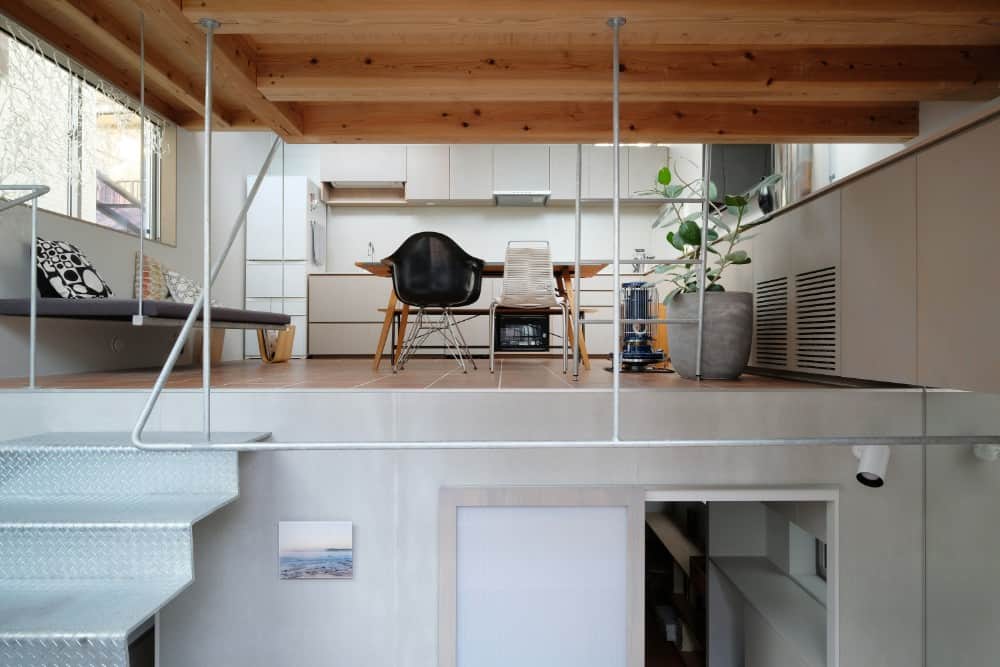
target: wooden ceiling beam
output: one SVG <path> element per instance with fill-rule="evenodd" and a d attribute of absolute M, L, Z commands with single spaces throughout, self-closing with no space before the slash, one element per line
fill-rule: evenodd
<path fill-rule="evenodd" d="M 1000 46 L 808 47 L 749 46 L 740 48 L 659 46 L 625 48 L 622 53 L 622 98 L 631 101 L 739 100 L 744 101 L 852 101 L 987 100 L 1000 95 Z M 412 102 L 442 100 L 474 102 L 507 101 L 606 101 L 610 99 L 610 51 L 594 48 L 536 50 L 489 48 L 309 47 L 291 44 L 259 50 L 257 58 L 257 85 L 270 100 Z"/>
<path fill-rule="evenodd" d="M 222 32 L 248 34 L 321 35 L 332 43 L 362 43 L 381 40 L 396 41 L 417 37 L 439 43 L 473 43 L 486 37 L 502 44 L 514 36 L 533 36 L 550 44 L 558 34 L 572 43 L 606 43 L 610 37 L 604 21 L 612 14 L 625 16 L 629 20 L 621 35 L 625 43 L 722 44 L 1000 44 L 1000 6 L 993 0 L 956 0 L 946 3 L 929 0 L 776 0 L 763 3 L 728 0 L 708 2 L 701 0 L 619 0 L 611 4 L 605 0 L 507 0 L 502 3 L 478 3 L 465 0 L 423 0 L 417 3 L 394 0 L 295 0 L 180 0 L 185 14 L 191 22 L 207 17 L 222 21 Z"/>
<path fill-rule="evenodd" d="M 32 0 L 33 10 L 41 12 L 47 22 L 53 23 L 79 42 L 100 44 L 106 57 L 117 64 L 137 81 L 136 88 L 125 91 L 138 99 L 139 62 L 140 56 L 138 17 L 137 11 L 135 25 L 126 28 L 102 8 L 99 3 L 92 0 Z M 187 108 L 204 117 L 204 82 L 192 80 L 160 54 L 150 49 L 147 43 L 145 71 L 147 94 L 151 91 L 179 106 Z M 213 113 L 213 119 L 216 126 L 223 128 L 229 127 L 225 110 L 216 108 Z"/>
<path fill-rule="evenodd" d="M 315 103 L 302 105 L 304 121 L 303 136 L 292 141 L 315 143 L 548 143 L 606 142 L 611 139 L 611 105 L 606 103 L 562 103 L 558 102 L 469 104 L 465 103 L 427 102 L 401 105 L 394 103 Z M 631 142 L 753 143 L 758 142 L 897 142 L 912 138 L 918 133 L 918 108 L 916 104 L 762 104 L 730 103 L 724 104 L 680 102 L 674 103 L 622 103 L 622 141 Z"/>
<path fill-rule="evenodd" d="M 301 135 L 302 116 L 293 104 L 281 102 L 273 102 L 265 98 L 257 88 L 257 77 L 252 48 L 241 37 L 220 35 L 215 38 L 213 80 L 214 85 L 231 92 L 233 97 L 241 100 L 248 112 L 268 127 L 287 139 Z M 201 27 L 189 21 L 181 11 L 177 0 L 134 0 L 135 4 L 146 13 L 147 26 L 151 23 L 174 41 L 177 49 L 204 54 L 206 39 L 205 34 Z"/>
<path fill-rule="evenodd" d="M 118 59 L 108 60 L 104 52 L 98 53 L 89 46 L 89 42 L 82 40 L 79 34 L 71 31 L 65 31 L 47 16 L 37 13 L 38 5 L 34 0 L 5 0 L 1 10 L 9 18 L 83 67 L 134 98 L 138 98 L 139 82 L 137 65 L 131 62 L 123 62 Z M 173 120 L 181 114 L 175 101 L 166 100 L 147 86 L 146 103 L 147 107 L 164 118 Z"/>

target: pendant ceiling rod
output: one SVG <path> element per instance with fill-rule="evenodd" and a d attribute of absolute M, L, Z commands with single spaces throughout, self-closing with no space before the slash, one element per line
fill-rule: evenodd
<path fill-rule="evenodd" d="M 613 134 L 613 163 L 612 167 L 613 183 L 612 217 L 613 221 L 613 360 L 613 405 L 612 442 L 618 442 L 620 438 L 620 414 L 621 334 L 621 280 L 620 253 L 621 237 L 620 197 L 620 29 L 627 22 L 623 16 L 608 19 L 608 24 L 613 30 L 612 122 Z"/>
<path fill-rule="evenodd" d="M 133 326 L 143 326 L 145 280 L 144 271 L 145 267 L 144 246 L 144 241 L 146 230 L 146 204 L 149 190 L 147 181 L 148 177 L 146 159 L 146 141 L 145 70 L 144 13 L 139 11 L 139 47 L 140 52 L 139 71 L 140 93 L 139 97 L 140 105 L 139 121 L 140 141 L 140 190 L 138 245 L 138 262 L 137 279 L 138 283 L 137 298 L 137 313 L 133 318 Z"/>
<path fill-rule="evenodd" d="M 203 404 L 203 434 L 207 442 L 211 437 L 211 341 L 212 337 L 211 322 L 211 289 L 212 277 L 211 254 L 211 191 L 212 149 L 212 96 L 213 74 L 213 44 L 214 32 L 221 25 L 217 20 L 206 18 L 198 22 L 206 31 L 205 95 L 204 106 L 204 142 L 203 209 L 203 269 L 202 292 L 202 360 Z"/>

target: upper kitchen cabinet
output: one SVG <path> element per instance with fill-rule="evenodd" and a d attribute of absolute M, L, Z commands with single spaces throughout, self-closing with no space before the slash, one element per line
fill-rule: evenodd
<path fill-rule="evenodd" d="M 623 189 L 622 198 L 635 199 L 654 199 L 659 198 L 659 194 L 640 194 L 640 192 L 650 190 L 657 184 L 657 177 L 660 169 L 668 164 L 669 152 L 667 146 L 652 145 L 648 146 L 627 146 L 626 150 L 628 155 L 627 192 Z"/>
<path fill-rule="evenodd" d="M 911 157 L 878 170 L 845 185 L 842 190 L 841 329 L 841 376 L 913 384 L 917 382 L 917 369 L 916 166 L 917 158 Z"/>
<path fill-rule="evenodd" d="M 1000 283 L 1000 264 L 997 260 L 997 248 L 1000 244 L 1000 224 L 996 224 L 996 208 L 989 203 L 1000 179 L 1000 120 L 993 120 L 921 151 L 917 157 L 917 276 L 918 381 L 922 385 L 1000 393 L 1000 357 L 995 350 L 1000 323 L 1000 310 L 997 306 L 997 287 Z M 886 198 L 902 199 L 902 194 L 885 193 Z"/>
<path fill-rule="evenodd" d="M 576 175 L 577 169 L 578 146 L 574 144 L 554 144 L 549 146 L 549 188 L 551 193 L 550 201 L 560 201 L 575 200 L 577 189 Z"/>
<path fill-rule="evenodd" d="M 406 155 L 406 164 L 407 180 L 405 186 L 406 201 L 435 201 L 448 200 L 450 196 L 450 149 L 448 144 L 412 144 L 407 146 Z"/>
<path fill-rule="evenodd" d="M 450 163 L 449 168 L 450 199 L 454 201 L 492 201 L 494 189 L 493 166 L 493 145 L 459 144 L 449 146 Z"/>
<path fill-rule="evenodd" d="M 324 146 L 321 158 L 321 180 L 335 185 L 345 184 L 358 187 L 368 184 L 379 186 L 390 183 L 404 183 L 407 179 L 406 156 L 407 146 L 402 144 L 335 144 Z"/>
<path fill-rule="evenodd" d="M 497 192 L 534 192 L 550 190 L 550 150 L 548 145 L 529 145 L 502 144 L 493 146 L 493 189 Z"/>
<path fill-rule="evenodd" d="M 609 200 L 613 198 L 613 147 L 609 145 L 584 145 L 583 150 L 583 167 L 582 171 L 583 191 L 583 199 L 592 199 Z M 629 191 L 627 181 L 629 152 L 623 148 L 620 152 L 620 198 L 625 199 Z"/>

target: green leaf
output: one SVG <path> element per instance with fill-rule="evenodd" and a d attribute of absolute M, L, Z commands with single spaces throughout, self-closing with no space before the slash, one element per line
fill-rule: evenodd
<path fill-rule="evenodd" d="M 738 209 L 745 208 L 749 203 L 746 197 L 739 195 L 725 195 L 725 203 L 727 207 Z"/>
<path fill-rule="evenodd" d="M 720 237 L 717 231 L 711 228 L 709 228 L 706 233 L 706 237 L 709 242 L 714 242 Z"/>
<path fill-rule="evenodd" d="M 730 263 L 738 265 L 741 265 L 750 263 L 750 259 L 746 251 L 740 250 L 736 250 L 726 256 L 725 260 Z"/>
<path fill-rule="evenodd" d="M 682 252 L 685 250 L 684 244 L 679 235 L 675 234 L 675 232 L 671 231 L 667 233 L 666 238 L 668 242 L 672 246 L 678 250 Z"/>
<path fill-rule="evenodd" d="M 667 186 L 663 188 L 662 193 L 664 197 L 669 198 L 676 198 L 680 197 L 686 187 L 682 184 L 672 184 Z"/>
<path fill-rule="evenodd" d="M 688 245 L 700 245 L 701 241 L 701 229 L 699 225 L 692 221 L 686 220 L 681 223 L 678 229 L 678 234 L 681 240 Z"/>
<path fill-rule="evenodd" d="M 709 180 L 709 199 L 713 201 L 718 198 L 718 191 L 717 187 L 715 183 Z"/>
<path fill-rule="evenodd" d="M 706 292 L 724 292 L 725 288 L 720 284 L 714 282 L 707 286 L 706 287 Z"/>
<path fill-rule="evenodd" d="M 665 186 L 669 185 L 672 179 L 672 175 L 671 171 L 668 166 L 663 166 L 659 171 L 657 177 L 657 182 Z"/>

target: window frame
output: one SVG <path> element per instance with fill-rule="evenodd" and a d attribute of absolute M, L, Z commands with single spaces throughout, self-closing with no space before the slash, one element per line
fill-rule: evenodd
<path fill-rule="evenodd" d="M 95 220 L 88 220 L 82 217 L 84 175 L 82 167 L 82 138 L 86 130 L 82 113 L 83 85 L 91 86 L 95 93 L 123 106 L 138 116 L 140 104 L 133 97 L 81 65 L 64 53 L 15 22 L 8 20 L 8 24 L 0 23 L 0 35 L 20 44 L 31 50 L 34 56 L 46 59 L 51 64 L 67 72 L 73 83 L 67 92 L 71 106 L 73 123 L 67 145 L 68 151 L 78 162 L 74 165 L 66 162 L 66 205 L 64 211 L 53 210 L 40 205 L 39 209 L 51 215 L 95 226 L 101 229 L 139 239 L 137 234 L 113 228 Z M 176 222 L 176 125 L 147 107 L 144 122 L 156 125 L 162 133 L 163 150 L 159 153 L 148 152 L 146 168 L 150 201 L 147 207 L 146 232 L 145 241 L 176 248 L 177 237 Z M 103 89 L 111 89 L 118 93 L 117 98 L 104 95 Z M 9 30 L 9 26 L 16 26 L 16 33 Z M 25 40 L 29 34 L 34 43 Z"/>

